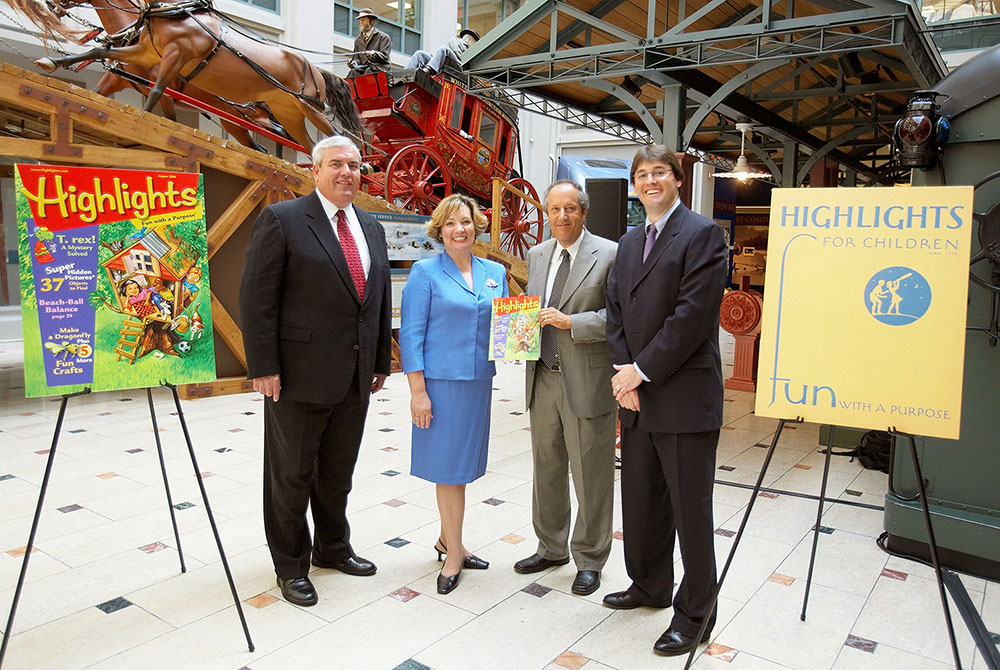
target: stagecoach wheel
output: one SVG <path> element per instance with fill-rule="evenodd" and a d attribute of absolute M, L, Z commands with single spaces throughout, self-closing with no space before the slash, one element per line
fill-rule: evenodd
<path fill-rule="evenodd" d="M 385 180 L 385 200 L 407 211 L 423 215 L 430 215 L 441 200 L 452 193 L 451 178 L 443 158 L 434 148 L 418 145 L 409 145 L 395 154 L 386 167 Z"/>
<path fill-rule="evenodd" d="M 505 191 L 502 197 L 501 216 L 500 249 L 525 260 L 528 248 L 540 242 L 542 233 L 542 213 L 540 208 L 511 191 Z M 537 201 L 539 196 L 528 180 L 517 178 L 508 182 L 513 186 Z"/>

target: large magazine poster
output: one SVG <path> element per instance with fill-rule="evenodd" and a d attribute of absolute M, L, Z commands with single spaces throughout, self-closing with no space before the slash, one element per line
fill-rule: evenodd
<path fill-rule="evenodd" d="M 203 181 L 200 174 L 19 164 L 15 176 L 25 368 L 25 395 L 30 397 L 67 393 L 89 388 L 94 391 L 210 381 L 216 379 L 208 270 Z"/>

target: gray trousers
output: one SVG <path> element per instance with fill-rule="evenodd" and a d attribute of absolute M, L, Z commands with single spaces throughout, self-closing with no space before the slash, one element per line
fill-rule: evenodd
<path fill-rule="evenodd" d="M 579 418 L 570 409 L 561 374 L 552 372 L 540 363 L 536 367 L 536 375 L 530 420 L 534 472 L 533 485 L 533 526 L 539 542 L 537 552 L 540 556 L 555 560 L 565 558 L 571 553 L 578 570 L 602 570 L 611 550 L 614 479 L 614 453 L 616 418 L 614 411 L 592 418 Z M 579 505 L 570 541 L 571 511 L 569 488 L 570 473 Z"/>

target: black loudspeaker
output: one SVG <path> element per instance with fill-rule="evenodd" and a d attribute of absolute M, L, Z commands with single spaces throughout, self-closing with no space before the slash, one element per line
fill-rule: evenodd
<path fill-rule="evenodd" d="M 592 178 L 585 181 L 585 189 L 590 198 L 590 207 L 587 215 L 586 226 L 590 232 L 610 240 L 616 242 L 625 234 L 628 216 L 628 180 L 621 178 Z"/>

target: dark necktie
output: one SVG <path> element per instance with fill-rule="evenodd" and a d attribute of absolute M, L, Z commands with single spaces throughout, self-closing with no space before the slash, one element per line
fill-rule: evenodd
<path fill-rule="evenodd" d="M 359 300 L 363 298 L 366 285 L 366 279 L 363 266 L 355 240 L 350 231 L 344 210 L 338 210 L 336 215 L 337 221 L 337 231 L 340 244 L 348 265 Z"/>
<path fill-rule="evenodd" d="M 545 365 L 553 369 L 557 368 L 559 361 L 557 334 L 555 326 L 547 325 L 542 329 L 540 349 L 540 358 Z M 547 306 L 559 309 L 562 294 L 570 271 L 570 257 L 567 250 L 563 249 L 561 253 L 561 262 L 557 270 Z"/>
<path fill-rule="evenodd" d="M 645 262 L 654 245 L 657 234 L 655 225 L 649 224 L 647 231 L 646 239 L 643 251 L 642 261 Z"/>

